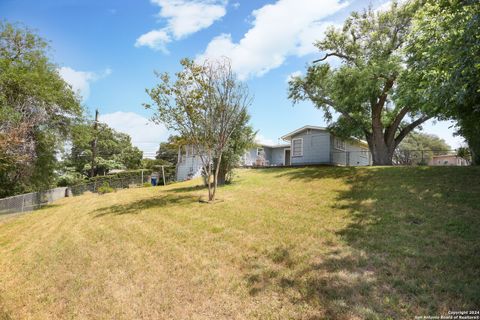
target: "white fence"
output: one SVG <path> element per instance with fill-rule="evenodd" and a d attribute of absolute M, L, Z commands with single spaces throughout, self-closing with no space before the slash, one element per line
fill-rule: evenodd
<path fill-rule="evenodd" d="M 40 207 L 43 205 L 50 203 L 66 196 L 67 187 L 60 187 L 44 191 L 29 193 L 10 197 L 6 198 L 0 199 L 0 215 L 12 213 L 23 212 L 31 211 Z"/>

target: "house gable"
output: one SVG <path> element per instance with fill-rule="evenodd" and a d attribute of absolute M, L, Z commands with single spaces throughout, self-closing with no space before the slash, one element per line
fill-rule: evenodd
<path fill-rule="evenodd" d="M 293 134 L 289 134 L 288 137 L 291 142 L 291 161 L 292 165 L 315 164 L 325 164 L 330 163 L 330 133 L 325 129 L 317 127 L 321 129 L 305 127 L 301 130 L 297 130 L 297 132 Z M 298 152 L 298 146 L 301 145 L 301 152 Z M 294 143 L 295 145 L 295 151 L 294 148 Z"/>

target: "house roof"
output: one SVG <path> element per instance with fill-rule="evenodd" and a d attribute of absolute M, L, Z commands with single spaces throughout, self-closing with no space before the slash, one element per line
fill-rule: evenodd
<path fill-rule="evenodd" d="M 264 144 L 260 144 L 258 145 L 262 147 L 273 148 L 283 148 L 290 147 L 290 144 L 280 144 L 272 145 Z"/>
<path fill-rule="evenodd" d="M 324 127 L 316 126 L 306 125 L 285 135 L 280 138 L 283 140 L 288 141 L 292 138 L 291 137 L 305 130 L 310 129 L 326 131 L 328 131 L 328 129 Z"/>
<path fill-rule="evenodd" d="M 290 141 L 292 136 L 293 136 L 308 129 L 319 130 L 324 131 L 328 131 L 328 128 L 324 127 L 308 125 L 306 125 L 283 136 L 281 138 L 286 141 Z M 368 145 L 367 141 L 360 139 L 359 139 L 355 137 L 351 137 L 351 139 L 363 145 Z"/>
<path fill-rule="evenodd" d="M 454 157 L 456 158 L 459 157 L 455 154 L 444 154 L 442 155 L 433 155 L 432 158 L 439 158 L 450 157 Z"/>

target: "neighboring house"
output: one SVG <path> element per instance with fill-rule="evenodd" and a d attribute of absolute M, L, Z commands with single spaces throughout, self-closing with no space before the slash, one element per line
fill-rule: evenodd
<path fill-rule="evenodd" d="M 471 165 L 469 161 L 465 159 L 455 155 L 434 155 L 429 162 L 429 165 L 434 166 L 466 166 Z"/>
<path fill-rule="evenodd" d="M 189 180 L 193 178 L 200 177 L 202 169 L 202 163 L 198 152 L 194 146 L 190 145 L 186 145 L 179 148 L 178 155 L 176 171 L 176 180 L 179 181 Z"/>
<path fill-rule="evenodd" d="M 333 135 L 327 128 L 315 126 L 305 126 L 281 137 L 288 143 L 271 146 L 267 145 L 260 145 L 247 151 L 242 158 L 240 166 L 294 166 L 299 165 L 322 164 L 354 166 L 362 166 L 371 165 L 372 161 L 367 142 L 359 139 L 353 138 L 346 140 L 340 138 Z M 187 146 L 179 149 L 177 169 L 177 180 L 181 181 L 190 179 L 201 175 L 201 161 L 198 155 L 192 146 Z"/>

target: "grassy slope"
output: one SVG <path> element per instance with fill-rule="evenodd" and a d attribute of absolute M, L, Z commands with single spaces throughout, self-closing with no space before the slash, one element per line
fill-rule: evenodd
<path fill-rule="evenodd" d="M 480 305 L 480 168 L 321 168 L 255 170 L 241 171 L 236 183 L 221 189 L 218 196 L 224 201 L 214 204 L 199 203 L 198 198 L 206 193 L 191 182 L 162 187 L 125 190 L 101 196 L 92 194 L 59 201 L 50 207 L 16 218 L 0 220 L 0 319 L 47 318 L 112 318 L 241 319 L 250 318 L 273 319 L 324 319 L 404 318 L 422 314 L 436 314 L 449 310 L 474 309 Z"/>

